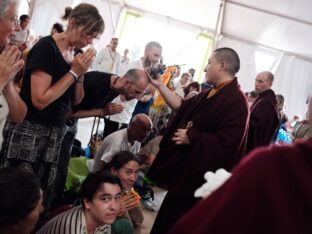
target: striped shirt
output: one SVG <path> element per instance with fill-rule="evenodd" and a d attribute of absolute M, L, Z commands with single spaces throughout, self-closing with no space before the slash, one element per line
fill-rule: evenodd
<path fill-rule="evenodd" d="M 83 211 L 82 206 L 78 206 L 62 213 L 55 217 L 43 226 L 36 234 L 87 234 L 85 219 Z M 109 225 L 104 225 L 99 227 L 95 230 L 94 234 L 111 234 L 111 226 Z"/>

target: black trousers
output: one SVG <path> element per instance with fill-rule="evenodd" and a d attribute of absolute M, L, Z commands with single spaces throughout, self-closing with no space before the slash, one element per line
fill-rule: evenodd
<path fill-rule="evenodd" d="M 123 129 L 128 127 L 128 124 L 122 123 L 117 122 L 109 120 L 108 118 L 104 118 L 105 124 L 104 130 L 103 139 L 107 136 L 114 132 L 118 130 Z"/>
<path fill-rule="evenodd" d="M 68 170 L 68 166 L 71 154 L 73 143 L 77 133 L 77 126 L 78 122 L 77 120 L 70 126 L 66 125 L 66 131 L 61 147 L 60 156 L 58 166 L 58 173 L 57 173 L 55 186 L 53 194 L 52 207 L 55 208 L 62 204 L 64 201 L 64 191 L 67 175 Z"/>

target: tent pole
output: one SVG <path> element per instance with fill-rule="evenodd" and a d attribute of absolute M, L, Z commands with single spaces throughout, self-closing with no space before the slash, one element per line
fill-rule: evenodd
<path fill-rule="evenodd" d="M 115 33 L 116 27 L 114 18 L 112 8 L 112 4 L 111 0 L 109 0 L 110 15 L 111 17 L 113 29 L 114 35 Z"/>
<path fill-rule="evenodd" d="M 36 2 L 36 0 L 29 0 L 27 1 L 28 3 L 29 9 L 28 10 L 28 14 L 30 17 L 31 19 L 33 14 L 33 13 Z"/>
<path fill-rule="evenodd" d="M 224 22 L 225 6 L 226 0 L 220 0 L 220 2 L 218 14 L 217 22 L 216 24 L 214 38 L 212 48 L 213 50 L 217 48 L 218 44 L 218 39 L 221 34 L 222 34 L 223 22 Z"/>

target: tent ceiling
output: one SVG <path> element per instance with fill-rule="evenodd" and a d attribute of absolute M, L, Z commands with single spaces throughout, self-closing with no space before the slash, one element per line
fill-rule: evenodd
<path fill-rule="evenodd" d="M 241 0 L 226 0 L 225 12 L 222 30 L 223 34 L 231 36 L 237 39 L 241 38 L 252 43 L 266 46 L 295 54 L 312 59 L 312 16 L 311 11 L 312 9 L 311 0 L 263 0 L 259 1 Z M 168 16 L 207 29 L 214 30 L 216 26 L 221 0 L 128 0 L 124 0 L 125 4 L 132 7 L 155 13 L 159 15 Z"/>
<path fill-rule="evenodd" d="M 164 0 L 126 0 L 125 3 L 130 6 L 141 9 L 161 15 L 171 17 L 177 20 L 183 21 L 204 28 L 210 29 L 214 30 L 217 21 L 219 5 L 221 4 L 219 0 Z"/>
<path fill-rule="evenodd" d="M 312 24 L 312 18 L 311 11 L 312 9 L 311 0 L 263 0 L 259 1 L 241 0 L 229 0 L 226 2 L 232 3 L 236 3 L 248 6 L 266 11 L 282 15 L 309 22 Z"/>
<path fill-rule="evenodd" d="M 312 25 L 299 22 L 282 17 L 255 10 L 230 3 L 227 3 L 225 11 L 225 16 L 223 29 L 223 33 L 231 35 L 264 45 L 297 54 L 306 57 L 312 58 L 312 48 L 311 44 L 312 38 Z"/>

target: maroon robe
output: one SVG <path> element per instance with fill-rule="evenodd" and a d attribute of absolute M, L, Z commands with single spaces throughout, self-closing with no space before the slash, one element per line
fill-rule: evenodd
<path fill-rule="evenodd" d="M 210 90 L 204 91 L 192 98 L 183 102 L 162 140 L 160 144 L 160 150 L 147 175 L 149 178 L 168 190 L 167 199 L 165 198 L 153 227 L 152 233 L 162 233 L 180 217 L 194 205 L 195 200 L 187 205 L 185 201 L 193 198 L 194 192 L 199 187 L 205 182 L 203 177 L 206 171 L 214 171 L 220 168 L 231 170 L 233 166 L 237 164 L 243 156 L 247 131 L 249 111 L 246 99 L 239 86 L 236 79 L 235 79 L 208 100 L 207 97 Z M 178 145 L 171 139 L 178 128 L 184 128 L 192 120 L 193 126 L 186 131 L 190 141 L 190 145 Z M 183 205 L 183 208 L 178 206 Z"/>
<path fill-rule="evenodd" d="M 247 146 L 247 153 L 257 147 L 262 146 L 269 145 L 272 140 L 274 134 L 278 127 L 279 123 L 277 108 L 277 103 L 275 94 L 273 90 L 269 89 L 259 94 L 258 98 L 255 101 L 250 108 L 251 113 L 250 114 L 250 119 L 248 135 Z"/>
<path fill-rule="evenodd" d="M 262 147 L 254 151 L 234 169 L 232 177 L 222 186 L 207 198 L 197 203 L 195 207 L 176 223 L 169 233 L 174 234 L 188 233 L 205 234 L 229 233 L 234 234 L 262 234 L 266 233 L 285 234 L 311 234 L 312 232 L 312 159 L 312 141 L 311 140 L 291 146 L 275 146 L 270 149 Z"/>

